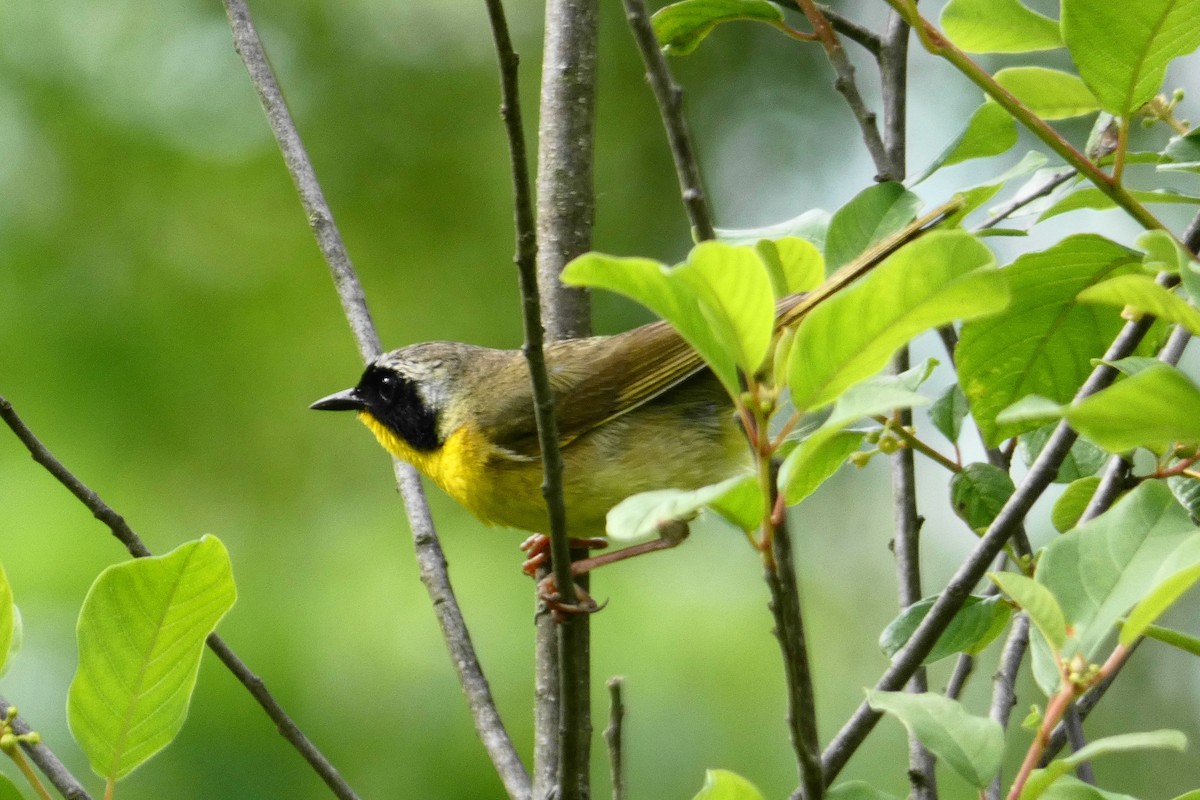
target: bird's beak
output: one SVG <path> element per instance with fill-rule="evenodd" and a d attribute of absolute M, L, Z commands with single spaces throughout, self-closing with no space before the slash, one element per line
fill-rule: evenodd
<path fill-rule="evenodd" d="M 366 408 L 366 404 L 359 395 L 357 388 L 352 388 L 325 397 L 311 404 L 309 409 L 337 411 L 352 410 L 358 411 Z"/>

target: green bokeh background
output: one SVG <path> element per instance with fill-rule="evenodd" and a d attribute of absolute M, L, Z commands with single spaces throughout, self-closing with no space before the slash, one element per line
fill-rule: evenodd
<path fill-rule="evenodd" d="M 125 517 L 157 553 L 207 532 L 221 537 L 231 551 L 241 598 L 220 630 L 364 798 L 482 798 L 502 795 L 473 729 L 413 562 L 406 524 L 384 454 L 352 418 L 311 414 L 308 402 L 354 382 L 361 367 L 329 280 L 216 1 L 8 0 L 0 5 L 0 390 L 61 459 Z M 511 348 L 520 343 L 508 168 L 491 39 L 481 2 L 273 1 L 252 6 L 387 346 L 443 338 Z M 626 676 L 627 762 L 632 797 L 688 798 L 709 766 L 741 771 L 772 797 L 784 797 L 796 783 L 782 712 L 783 684 L 757 559 L 736 533 L 702 525 L 683 549 L 602 571 L 594 591 L 611 605 L 593 620 L 596 729 L 604 727 L 606 677 Z M 873 171 L 819 52 L 762 28 L 722 29 L 693 57 L 676 62 L 720 226 L 745 227 L 777 221 L 813 207 L 836 208 L 870 183 Z M 87 587 L 103 567 L 126 557 L 119 544 L 8 436 L 0 434 L 0 553 L 25 621 L 24 648 L 0 687 L 80 777 L 90 775 L 66 728 L 64 703 L 75 660 L 74 621 Z M 831 736 L 886 665 L 874 642 L 894 610 L 887 468 L 879 463 L 844 473 L 797 512 L 798 547 L 823 738 Z M 603 3 L 597 155 L 597 250 L 678 260 L 690 242 L 660 124 L 618 3 Z M 118 787 L 122 798 L 324 798 L 330 795 L 227 672 L 206 653 L 190 718 L 177 742 Z M 531 739 L 532 589 L 519 570 L 518 533 L 485 529 L 433 489 L 429 494 L 459 595 L 501 711 L 525 756 Z M 1095 733 L 1177 726 L 1196 738 L 1197 670 L 1177 652 L 1146 648 L 1093 723 Z M 950 139 L 978 97 L 940 64 L 915 56 L 910 165 L 920 167 Z M 1195 758 L 1152 754 L 1098 765 L 1108 787 L 1163 798 L 1200 784 Z M 927 586 L 942 583 L 975 541 L 944 505 L 944 476 L 930 469 L 921 496 L 928 523 Z M 904 794 L 904 744 L 899 725 L 888 720 L 843 774 Z M 510 2 L 533 141 L 542 9 L 539 3 Z M 597 328 L 615 332 L 646 320 L 644 313 L 607 297 L 596 297 Z M 980 714 L 985 709 L 996 648 L 985 656 L 967 699 Z M 608 796 L 603 748 L 595 737 L 595 797 Z M 947 772 L 943 796 L 969 796 L 967 786 Z M 1016 716 L 1038 699 L 1026 684 Z M 938 665 L 930 683 L 944 686 L 949 665 Z M 865 4 L 865 17 L 878 20 L 881 4 Z"/>

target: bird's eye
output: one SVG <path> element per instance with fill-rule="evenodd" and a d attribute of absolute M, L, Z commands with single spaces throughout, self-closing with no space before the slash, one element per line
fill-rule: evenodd
<path fill-rule="evenodd" d="M 380 378 L 378 385 L 379 395 L 383 402 L 389 404 L 394 403 L 398 385 L 398 381 L 393 375 L 385 375 Z"/>

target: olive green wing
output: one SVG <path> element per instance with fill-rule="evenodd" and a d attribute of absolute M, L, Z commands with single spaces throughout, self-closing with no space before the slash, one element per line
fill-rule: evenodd
<path fill-rule="evenodd" d="M 656 322 L 617 336 L 559 341 L 546 346 L 547 367 L 555 402 L 555 413 L 561 446 L 565 447 L 581 435 L 641 405 L 703 369 L 704 365 L 698 354 L 665 322 Z M 533 411 L 532 390 L 526 374 L 522 381 L 504 380 L 504 384 L 522 387 L 475 420 L 495 444 L 516 456 L 534 458 L 540 453 Z M 511 368 L 526 371 L 525 359 L 518 359 Z M 479 384 L 501 383 L 485 378 Z"/>

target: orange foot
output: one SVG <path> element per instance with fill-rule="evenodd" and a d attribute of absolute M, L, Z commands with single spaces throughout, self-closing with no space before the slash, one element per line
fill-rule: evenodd
<path fill-rule="evenodd" d="M 548 536 L 543 534 L 533 534 L 520 544 L 520 549 L 526 553 L 527 557 L 522 566 L 522 571 L 531 577 L 535 575 L 539 568 L 548 564 L 550 557 L 550 540 Z M 607 540 L 599 537 L 592 538 L 570 538 L 569 543 L 572 548 L 601 549 L 608 546 Z"/>

